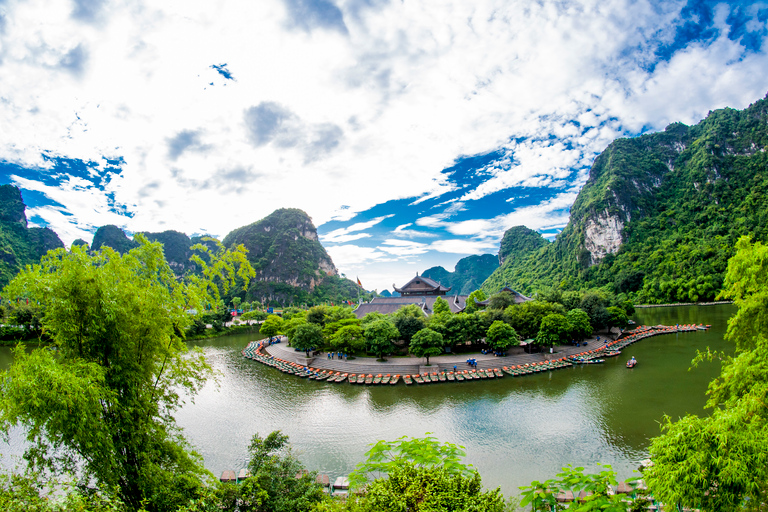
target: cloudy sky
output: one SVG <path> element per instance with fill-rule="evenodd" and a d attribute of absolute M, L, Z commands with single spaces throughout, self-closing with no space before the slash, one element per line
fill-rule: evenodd
<path fill-rule="evenodd" d="M 233 228 L 258 220 L 279 207 L 301 207 L 315 220 L 323 243 L 341 271 L 380 291 L 436 264 L 451 270 L 458 259 L 469 254 L 497 253 L 499 239 L 507 227 L 523 224 L 551 238 L 567 223 L 569 208 L 584 182 L 593 159 L 615 138 L 660 130 L 673 121 L 696 123 L 717 107 L 743 108 L 768 92 L 768 3 L 618 0 L 439 0 L 221 0 L 213 1 L 175 0 L 0 0 L 0 182 L 20 186 L 32 224 L 51 226 L 67 245 L 77 238 L 89 240 L 98 226 L 115 223 L 129 232 L 174 229 L 191 234 L 225 235 Z"/>

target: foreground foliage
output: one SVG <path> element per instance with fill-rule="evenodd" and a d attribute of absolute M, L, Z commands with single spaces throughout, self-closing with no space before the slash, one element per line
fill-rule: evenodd
<path fill-rule="evenodd" d="M 101 493 L 113 494 L 130 509 L 171 510 L 197 494 L 210 477 L 198 455 L 192 451 L 174 422 L 173 413 L 182 403 L 181 392 L 192 397 L 213 374 L 200 352 L 188 354 L 182 336 L 191 319 L 187 309 L 202 309 L 203 304 L 217 302 L 220 288 L 226 291 L 246 263 L 241 249 L 211 256 L 203 274 L 188 283 L 177 281 L 164 259 L 161 245 L 137 236 L 139 246 L 122 256 L 108 247 L 90 256 L 83 247 L 50 252 L 39 264 L 20 273 L 3 292 L 41 303 L 43 329 L 54 345 L 28 352 L 21 345 L 16 349 L 14 365 L 0 377 L 0 428 L 6 433 L 11 426 L 21 424 L 26 428 L 29 447 L 25 454 L 30 470 L 46 470 L 56 475 L 77 471 L 85 478 L 96 482 Z"/>
<path fill-rule="evenodd" d="M 654 439 L 650 449 L 655 465 L 647 471 L 647 479 L 657 498 L 667 503 L 709 511 L 740 511 L 746 504 L 748 509 L 763 510 L 768 478 L 768 247 L 758 242 L 752 245 L 746 237 L 739 240 L 726 274 L 724 295 L 733 299 L 739 310 L 729 321 L 726 339 L 737 346 L 734 358 L 712 353 L 701 354 L 698 360 L 719 358 L 722 363 L 721 375 L 709 384 L 707 407 L 713 411 L 706 418 L 689 415 L 677 422 L 665 417 L 662 435 Z"/>

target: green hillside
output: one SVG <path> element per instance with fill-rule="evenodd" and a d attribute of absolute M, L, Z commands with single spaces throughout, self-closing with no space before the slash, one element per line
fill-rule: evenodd
<path fill-rule="evenodd" d="M 765 242 L 768 210 L 768 158 L 765 152 L 768 141 L 768 100 L 764 99 L 741 111 L 728 108 L 712 112 L 700 123 L 691 127 L 678 123 L 672 124 L 663 132 L 614 141 L 594 162 L 587 182 L 571 208 L 570 222 L 553 243 L 544 245 L 524 258 L 506 261 L 482 286 L 488 293 L 504 282 L 524 293 L 532 293 L 552 286 L 571 289 L 605 287 L 619 293 L 625 293 L 636 302 L 661 303 L 713 300 L 721 288 L 723 274 L 737 238 L 745 233 Z"/>
<path fill-rule="evenodd" d="M 498 258 L 490 254 L 474 255 L 460 259 L 457 263 L 454 272 L 449 272 L 441 266 L 432 267 L 422 272 L 422 275 L 437 281 L 443 285 L 452 287 L 451 293 L 468 294 L 479 288 L 482 284 L 499 266 Z"/>
<path fill-rule="evenodd" d="M 51 249 L 63 247 L 64 245 L 55 232 L 48 228 L 28 228 L 25 208 L 19 188 L 11 185 L 1 185 L 0 190 L 0 289 L 4 286 L 26 265 L 39 262 L 40 258 Z"/>
<path fill-rule="evenodd" d="M 224 238 L 223 243 L 227 248 L 242 243 L 248 250 L 248 259 L 256 271 L 256 277 L 251 283 L 245 299 L 269 302 L 302 304 L 306 303 L 337 302 L 357 298 L 357 285 L 350 280 L 338 277 L 338 273 L 330 257 L 318 240 L 317 231 L 308 215 L 300 209 L 278 209 L 267 217 L 251 224 L 235 229 Z"/>
<path fill-rule="evenodd" d="M 106 225 L 98 228 L 94 235 L 91 247 L 92 251 L 98 251 L 103 246 L 107 246 L 122 254 L 126 253 L 138 245 L 130 238 L 126 234 L 122 229 L 114 225 Z"/>

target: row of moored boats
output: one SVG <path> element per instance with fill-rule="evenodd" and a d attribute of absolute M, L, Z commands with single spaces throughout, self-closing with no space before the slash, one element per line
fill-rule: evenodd
<path fill-rule="evenodd" d="M 264 353 L 265 341 L 251 341 L 242 352 L 243 356 L 280 370 L 285 373 L 312 380 L 340 383 L 345 382 L 364 385 L 396 385 L 402 380 L 406 385 L 445 382 L 456 382 L 502 378 L 506 375 L 513 376 L 522 376 L 569 367 L 575 364 L 591 364 L 604 362 L 602 358 L 620 355 L 621 349 L 642 339 L 657 335 L 678 332 L 687 332 L 707 329 L 709 326 L 691 324 L 675 326 L 639 326 L 630 335 L 611 342 L 599 348 L 554 360 L 537 362 L 520 365 L 512 365 L 489 369 L 475 369 L 451 371 L 442 370 L 434 372 L 409 375 L 392 374 L 348 373 L 305 366 Z"/>

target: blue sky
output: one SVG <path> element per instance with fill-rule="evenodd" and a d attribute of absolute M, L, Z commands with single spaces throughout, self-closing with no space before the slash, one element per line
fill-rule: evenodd
<path fill-rule="evenodd" d="M 766 94 L 768 2 L 605 1 L 473 1 L 301 0 L 217 1 L 0 0 L 0 181 L 21 187 L 32 224 L 52 226 L 67 245 L 77 238 L 89 240 L 100 225 L 117 224 L 129 232 L 174 229 L 188 233 L 222 236 L 281 207 L 301 207 L 313 218 L 323 242 L 340 271 L 379 291 L 407 281 L 414 273 L 439 264 L 451 270 L 458 259 L 469 254 L 495 253 L 504 230 L 522 223 L 552 239 L 568 222 L 569 207 L 586 180 L 593 158 L 616 138 L 660 130 L 673 121 L 695 124 L 711 110 L 724 107 L 743 108 Z"/>

